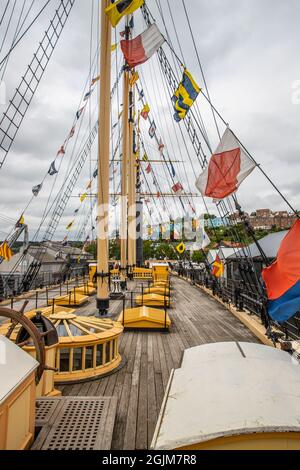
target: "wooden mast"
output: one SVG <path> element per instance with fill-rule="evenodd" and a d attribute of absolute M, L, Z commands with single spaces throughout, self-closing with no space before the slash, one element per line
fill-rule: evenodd
<path fill-rule="evenodd" d="M 130 109 L 129 116 L 129 157 L 128 180 L 128 263 L 131 270 L 136 265 L 136 261 L 135 257 L 136 253 L 135 245 L 136 241 L 136 172 L 136 159 L 134 151 L 135 142 L 134 141 L 134 88 L 131 85 L 129 95 L 129 103 Z"/>
<path fill-rule="evenodd" d="M 121 219 L 120 223 L 121 251 L 121 268 L 122 278 L 124 278 L 124 271 L 127 266 L 127 214 L 128 206 L 127 189 L 128 165 L 129 143 L 128 141 L 129 137 L 129 129 L 128 125 L 129 111 L 129 74 L 128 70 L 124 70 L 123 91 L 123 130 L 122 153 L 122 160 L 121 193 Z M 128 21 L 126 21 L 126 39 L 129 39 L 129 32 Z"/>
<path fill-rule="evenodd" d="M 97 238 L 97 305 L 100 315 L 106 315 L 109 307 L 109 279 L 108 275 L 109 269 L 109 244 L 108 221 L 109 197 L 109 158 L 110 118 L 110 101 L 111 79 L 111 25 L 104 9 L 110 5 L 110 0 L 101 0 L 101 30 L 100 79 L 99 123 L 98 136 L 98 203 Z"/>

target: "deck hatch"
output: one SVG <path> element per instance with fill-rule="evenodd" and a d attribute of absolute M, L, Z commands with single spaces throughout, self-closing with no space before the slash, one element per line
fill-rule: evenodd
<path fill-rule="evenodd" d="M 106 450 L 110 449 L 113 431 L 116 412 L 116 398 L 104 397 L 99 398 L 75 397 L 65 397 L 55 400 L 60 402 L 52 414 L 48 423 L 43 427 L 36 440 L 32 448 L 34 450 Z M 50 400 L 39 400 L 40 410 L 40 415 L 47 415 L 51 407 Z"/>

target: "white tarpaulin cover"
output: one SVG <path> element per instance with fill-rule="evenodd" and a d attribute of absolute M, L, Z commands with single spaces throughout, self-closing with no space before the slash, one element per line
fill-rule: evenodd
<path fill-rule="evenodd" d="M 162 410 L 152 444 L 153 449 L 173 449 L 211 440 L 220 437 L 263 432 L 284 432 L 291 431 L 300 432 L 300 365 L 296 363 L 288 353 L 264 345 L 248 343 L 213 343 L 189 349 L 184 352 L 182 367 L 174 372 L 165 396 L 165 406 Z"/>

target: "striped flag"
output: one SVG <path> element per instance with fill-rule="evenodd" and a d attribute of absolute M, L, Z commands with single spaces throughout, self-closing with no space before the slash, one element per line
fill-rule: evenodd
<path fill-rule="evenodd" d="M 144 32 L 135 38 L 130 40 L 121 40 L 121 48 L 123 52 L 126 61 L 130 67 L 134 67 L 138 65 L 142 64 L 148 60 L 161 46 L 165 40 L 158 28 L 156 24 L 154 23 L 147 28 Z"/>

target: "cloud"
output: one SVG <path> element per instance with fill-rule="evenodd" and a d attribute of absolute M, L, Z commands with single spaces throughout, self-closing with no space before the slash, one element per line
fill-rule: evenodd
<path fill-rule="evenodd" d="M 295 206 L 299 206 L 300 141 L 299 137 L 300 107 L 292 103 L 292 83 L 300 78 L 298 55 L 299 33 L 298 21 L 300 6 L 298 0 L 283 2 L 279 0 L 194 0 L 186 3 L 197 47 L 209 88 L 212 101 L 262 167 Z M 90 56 L 94 56 L 98 39 L 97 1 L 93 0 L 76 2 L 36 94 L 0 175 L 0 212 L 17 219 L 31 197 L 31 187 L 42 180 L 71 127 L 88 79 Z M 155 57 L 139 68 L 142 84 L 160 135 L 165 143 L 166 155 L 175 161 L 176 179 L 181 181 L 188 192 L 195 193 L 195 175 L 201 171 L 201 165 L 187 136 L 184 126 L 179 126 L 173 121 L 170 100 L 172 91 L 165 82 Z M 90 119 L 88 109 L 81 128 L 76 134 L 62 163 L 61 171 L 53 188 L 54 178 L 47 177 L 40 195 L 32 203 L 26 215 L 32 237 L 39 224 L 51 191 L 50 205 L 63 183 L 65 176 L 70 176 L 80 149 L 90 127 L 95 121 L 95 114 Z M 199 84 L 203 87 L 203 80 L 180 0 L 160 2 L 163 7 L 164 21 L 169 33 L 169 37 L 178 55 L 183 51 L 185 63 Z M 41 17 L 30 33 L 15 50 L 8 64 L 5 80 L 8 98 L 10 98 L 34 52 L 54 11 L 53 5 Z M 277 210 L 286 208 L 285 203 L 256 169 L 240 188 L 238 196 L 243 208 L 249 212 L 262 206 Z M 82 193 L 90 176 L 90 166 L 94 168 L 98 147 L 94 145 L 91 154 L 91 162 L 87 159 L 58 228 L 55 237 L 60 239 L 65 233 L 65 228 L 78 205 L 78 194 Z M 199 97 L 198 103 L 212 147 L 217 145 L 217 135 L 209 106 Z M 170 193 L 171 185 L 168 166 L 154 163 L 154 169 L 163 192 Z M 146 149 L 152 159 L 159 158 L 155 143 L 147 136 L 148 124 L 143 122 L 142 127 Z M 147 4 L 165 35 L 165 28 L 155 0 L 148 0 Z M 112 55 L 112 85 L 121 63 L 120 50 Z M 180 203 L 169 196 L 166 200 L 169 209 L 177 213 L 182 210 Z M 145 28 L 139 12 L 136 17 L 136 35 Z M 180 78 L 180 69 L 171 56 L 167 44 L 164 48 Z M 116 95 L 113 104 L 113 123 L 117 121 L 118 105 Z M 157 201 L 158 213 L 153 205 L 155 219 L 163 212 L 161 202 Z M 194 198 L 194 202 L 202 213 L 204 208 L 202 200 Z M 91 101 L 92 110 L 97 104 L 97 92 Z M 172 9 L 176 30 L 175 34 L 168 4 Z M 209 158 L 209 151 L 203 143 L 204 154 Z M 118 30 L 113 37 L 113 42 L 119 41 Z M 88 202 L 81 210 L 82 214 L 88 211 Z M 156 190 L 150 178 L 149 185 L 152 191 Z M 122 88 L 117 96 L 122 102 Z M 48 218 L 43 225 L 43 231 L 49 222 Z M 209 207 L 216 211 L 208 200 Z M 0 113 L 6 108 L 0 106 Z M 96 75 L 96 68 L 91 75 Z"/>

